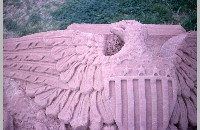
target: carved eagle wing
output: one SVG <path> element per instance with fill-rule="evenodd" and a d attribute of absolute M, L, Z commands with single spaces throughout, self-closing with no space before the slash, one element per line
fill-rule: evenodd
<path fill-rule="evenodd" d="M 170 122 L 169 128 L 172 129 L 177 129 L 176 127 L 177 125 L 178 129 L 187 130 L 189 126 L 193 127 L 197 126 L 197 47 L 196 36 L 196 32 L 189 32 L 187 33 L 178 35 L 178 36 L 173 37 L 166 42 L 162 47 L 160 53 L 161 57 L 172 57 L 176 73 L 178 84 L 178 94 L 174 109 L 171 117 Z"/>
<path fill-rule="evenodd" d="M 15 79 L 19 79 L 27 82 L 26 90 L 26 94 L 33 98 L 35 102 L 44 108 L 46 114 L 57 117 L 66 124 L 70 124 L 73 129 L 81 128 L 82 129 L 87 129 L 89 125 L 90 129 L 102 129 L 103 124 L 111 124 L 115 122 L 106 101 L 103 93 L 104 87 L 102 73 L 102 63 L 108 58 L 103 53 L 105 37 L 104 35 L 79 32 L 74 30 L 62 30 L 60 31 L 55 31 L 47 32 L 26 36 L 16 39 L 11 39 L 4 40 L 4 75 Z"/>

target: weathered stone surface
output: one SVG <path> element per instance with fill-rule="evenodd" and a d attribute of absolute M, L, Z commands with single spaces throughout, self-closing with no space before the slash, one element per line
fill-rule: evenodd
<path fill-rule="evenodd" d="M 181 129 L 185 130 L 189 127 L 194 127 L 197 125 L 196 118 L 197 103 L 196 94 L 197 87 L 196 82 L 197 78 L 196 73 L 197 68 L 196 61 L 196 32 L 186 32 L 180 25 L 154 25 L 142 24 L 133 20 L 127 20 L 115 23 L 99 25 L 81 24 L 72 24 L 65 30 L 45 32 L 26 36 L 20 38 L 4 39 L 4 123 L 4 129 L 11 129 L 21 130 L 25 129 L 48 130 L 61 130 L 76 129 L 85 130 L 89 129 L 94 130 L 144 130 L 149 129 L 154 130 L 177 129 Z"/>

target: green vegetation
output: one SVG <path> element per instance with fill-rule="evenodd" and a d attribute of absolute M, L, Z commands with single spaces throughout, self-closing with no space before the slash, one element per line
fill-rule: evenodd
<path fill-rule="evenodd" d="M 21 5 L 20 0 L 3 0 L 3 5 L 4 7 L 8 6 L 12 6 L 13 5 L 17 8 L 19 8 Z"/>
<path fill-rule="evenodd" d="M 4 22 L 3 20 L 5 28 L 7 28 L 7 30 L 12 31 L 17 31 L 18 27 L 19 28 L 16 22 L 15 23 L 12 19 L 8 18 L 9 19 L 5 19 Z"/>
<path fill-rule="evenodd" d="M 12 31 L 16 33 L 20 36 L 43 31 L 62 29 L 66 29 L 67 26 L 73 23 L 109 23 L 116 22 L 121 20 L 134 19 L 139 21 L 143 23 L 159 24 L 180 24 L 188 31 L 197 29 L 197 0 L 122 0 L 83 0 L 66 0 L 63 2 L 56 1 L 42 2 L 39 4 L 34 0 L 22 3 L 17 0 L 8 0 L 4 2 L 4 28 L 9 31 Z M 13 16 L 8 13 L 9 7 L 14 6 L 13 12 Z M 21 17 L 14 18 L 14 16 L 21 14 Z"/>
<path fill-rule="evenodd" d="M 18 37 L 30 34 L 47 31 L 51 30 L 55 30 L 59 29 L 57 21 L 53 21 L 52 17 L 50 13 L 55 10 L 60 6 L 61 2 L 57 1 L 57 2 L 49 0 L 48 1 L 25 0 L 27 1 L 13 0 L 5 0 L 3 4 L 4 8 L 3 7 L 4 25 L 4 33 L 3 31 L 4 38 Z"/>
<path fill-rule="evenodd" d="M 39 23 L 40 20 L 41 22 L 41 19 L 40 14 L 36 13 L 34 13 L 29 16 L 29 20 L 28 21 L 33 25 L 35 25 Z"/>
<path fill-rule="evenodd" d="M 53 19 L 61 22 L 60 29 L 64 29 L 68 25 L 75 22 L 78 23 L 109 23 L 119 21 L 125 19 L 134 19 L 138 20 L 143 23 L 152 23 L 159 24 L 157 23 L 170 24 L 180 24 L 184 26 L 188 30 L 196 30 L 196 0 L 187 1 L 189 0 L 169 0 L 164 1 L 148 0 L 133 1 L 129 0 L 106 0 L 102 1 L 98 0 L 76 0 L 72 2 L 65 2 L 59 9 L 52 13 Z"/>

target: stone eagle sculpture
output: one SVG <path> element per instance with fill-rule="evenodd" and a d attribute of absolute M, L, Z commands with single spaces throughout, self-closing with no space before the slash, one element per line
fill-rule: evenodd
<path fill-rule="evenodd" d="M 106 42 L 108 35 L 104 34 L 91 33 L 78 30 L 65 30 L 45 32 L 12 39 L 5 39 L 3 45 L 4 61 L 3 66 L 4 72 L 4 76 L 23 81 L 27 83 L 25 93 L 30 97 L 45 110 L 45 114 L 53 118 L 57 118 L 62 122 L 69 125 L 76 130 L 85 130 L 89 129 L 94 130 L 163 130 L 167 129 L 171 130 L 180 129 L 187 130 L 189 125 L 193 126 L 197 126 L 197 53 L 196 32 L 188 32 L 172 37 L 164 43 L 157 53 L 149 49 L 147 45 L 148 31 L 145 25 L 133 20 L 126 20 L 115 23 L 112 23 L 110 31 L 125 43 L 119 52 L 109 56 L 105 55 Z"/>

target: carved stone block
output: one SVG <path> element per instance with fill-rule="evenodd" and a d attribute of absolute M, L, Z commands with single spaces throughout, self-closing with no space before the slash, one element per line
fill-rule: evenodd
<path fill-rule="evenodd" d="M 133 20 L 124 20 L 119 22 L 110 24 L 72 24 L 65 30 L 52 31 L 39 33 L 26 36 L 20 38 L 6 39 L 4 41 L 3 57 L 4 77 L 4 130 L 87 130 L 168 130 L 181 129 L 185 130 L 197 127 L 197 62 L 197 53 L 196 32 L 187 32 L 179 25 L 164 25 L 142 24 Z"/>

